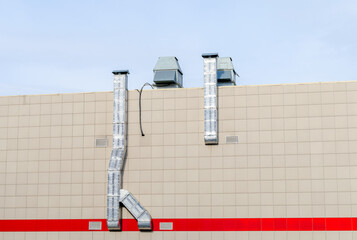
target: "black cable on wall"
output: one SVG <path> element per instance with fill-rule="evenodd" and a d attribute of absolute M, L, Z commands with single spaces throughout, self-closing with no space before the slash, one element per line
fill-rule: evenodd
<path fill-rule="evenodd" d="M 146 86 L 150 86 L 152 89 L 153 87 L 154 86 L 149 83 L 145 83 L 141 88 L 140 90 L 136 89 L 138 91 L 139 95 L 139 122 L 141 134 L 142 136 L 146 136 L 145 135 L 142 128 L 142 120 L 141 111 L 142 113 L 141 106 L 141 100 L 143 89 Z"/>

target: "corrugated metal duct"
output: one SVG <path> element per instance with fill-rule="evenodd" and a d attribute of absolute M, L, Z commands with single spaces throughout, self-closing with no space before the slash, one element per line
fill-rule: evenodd
<path fill-rule="evenodd" d="M 122 178 L 124 159 L 126 157 L 127 135 L 127 92 L 128 78 L 129 70 L 122 70 L 120 71 L 113 71 L 114 76 L 113 107 L 113 143 L 111 156 L 108 169 L 107 203 L 107 225 L 109 230 L 121 230 L 121 211 L 120 204 L 121 202 L 138 221 L 138 228 L 141 230 L 152 230 L 152 223 L 150 214 L 143 208 L 137 200 L 133 197 L 131 193 L 124 189 L 122 189 Z"/>
<path fill-rule="evenodd" d="M 206 54 L 202 54 L 204 65 L 204 139 L 206 145 L 213 144 L 218 144 L 218 135 L 217 112 L 218 114 L 217 107 L 217 61 L 218 53 L 208 53 Z"/>

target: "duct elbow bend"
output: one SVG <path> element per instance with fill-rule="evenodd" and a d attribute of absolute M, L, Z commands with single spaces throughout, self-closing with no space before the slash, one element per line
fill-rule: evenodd
<path fill-rule="evenodd" d="M 138 218 L 138 227 L 140 231 L 151 231 L 152 229 L 152 219 L 150 214 L 146 211 Z"/>
<path fill-rule="evenodd" d="M 124 206 L 132 215 L 137 221 L 138 227 L 140 231 L 151 231 L 152 229 L 152 219 L 150 214 L 130 192 L 125 189 L 121 189 L 120 192 L 120 201 Z"/>

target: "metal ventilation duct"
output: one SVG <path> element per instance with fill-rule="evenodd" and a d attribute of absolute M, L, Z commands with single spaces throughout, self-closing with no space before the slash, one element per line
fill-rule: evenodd
<path fill-rule="evenodd" d="M 211 144 L 218 144 L 217 107 L 217 61 L 218 53 L 209 53 L 207 54 L 202 54 L 203 59 L 204 63 L 204 139 L 206 145 Z"/>
<path fill-rule="evenodd" d="M 178 62 L 178 58 L 171 56 L 173 57 L 159 57 L 159 58 L 153 70 L 154 72 L 154 79 L 155 87 L 160 88 L 182 88 L 183 86 L 183 74 Z"/>
<path fill-rule="evenodd" d="M 131 193 L 124 189 L 122 189 L 122 179 L 124 160 L 126 155 L 127 127 L 127 85 L 129 70 L 122 70 L 120 71 L 113 71 L 114 77 L 114 88 L 113 95 L 114 99 L 113 104 L 113 144 L 111 156 L 108 169 L 107 210 L 107 226 L 109 230 L 121 230 L 121 211 L 120 204 L 121 202 L 138 221 L 138 226 L 140 230 L 152 230 L 151 216 L 132 195 Z"/>
<path fill-rule="evenodd" d="M 217 58 L 217 82 L 218 86 L 232 86 L 236 85 L 236 73 L 233 66 L 232 59 L 229 57 L 221 57 Z"/>

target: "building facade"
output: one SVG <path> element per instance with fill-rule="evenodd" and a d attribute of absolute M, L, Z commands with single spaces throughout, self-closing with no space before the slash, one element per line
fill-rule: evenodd
<path fill-rule="evenodd" d="M 106 224 L 107 212 L 107 171 L 112 148 L 113 120 L 113 92 L 106 92 L 0 97 L 0 239 L 210 239 L 357 239 L 357 151 L 357 81 L 319 83 L 218 87 L 218 145 L 204 145 L 204 107 L 203 88 L 184 88 L 143 90 L 141 110 L 143 137 L 140 132 L 139 115 L 139 93 L 132 89 L 128 94 L 128 143 L 123 182 L 124 188 L 130 191 L 149 212 L 153 220 L 153 231 L 139 231 L 133 217 L 123 208 L 122 231 L 108 231 Z"/>

